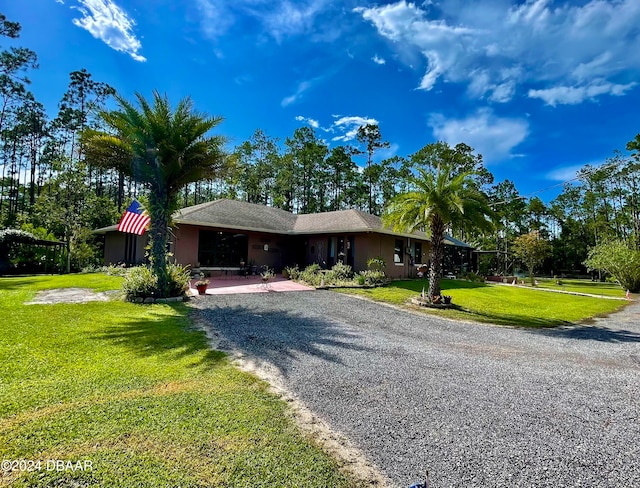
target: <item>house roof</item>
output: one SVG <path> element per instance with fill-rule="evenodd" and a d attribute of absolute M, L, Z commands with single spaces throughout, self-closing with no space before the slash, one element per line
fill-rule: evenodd
<path fill-rule="evenodd" d="M 372 232 L 428 240 L 424 232 L 416 231 L 412 233 L 394 231 L 389 227 L 384 226 L 380 217 L 358 210 L 352 209 L 310 214 L 296 214 L 277 208 L 235 200 L 221 199 L 181 209 L 173 215 L 174 222 L 178 224 L 193 225 L 292 235 L 317 234 L 343 232 Z M 464 247 L 470 246 L 446 235 L 446 243 Z M 116 225 L 96 230 L 96 234 L 118 230 Z"/>
<path fill-rule="evenodd" d="M 174 214 L 174 221 L 179 224 L 197 225 L 211 227 L 217 227 L 294 235 L 345 232 L 372 232 L 411 237 L 427 240 L 426 234 L 422 232 L 407 233 L 397 232 L 383 225 L 382 221 L 379 217 L 354 209 L 308 214 L 294 214 L 284 210 L 257 204 L 234 200 L 221 199 L 185 208 Z"/>
<path fill-rule="evenodd" d="M 284 210 L 272 207 L 233 200 L 221 199 L 181 209 L 174 214 L 173 218 L 176 223 L 207 226 L 224 227 L 247 230 L 252 230 L 276 233 L 290 233 L 295 224 L 297 216 Z"/>

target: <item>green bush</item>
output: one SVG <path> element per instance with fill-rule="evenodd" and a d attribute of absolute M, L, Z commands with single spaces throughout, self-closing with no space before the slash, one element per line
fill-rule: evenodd
<path fill-rule="evenodd" d="M 286 273 L 286 278 L 294 280 L 298 280 L 300 276 L 300 271 L 297 264 L 296 264 L 292 266 L 286 266 L 283 271 L 283 277 Z"/>
<path fill-rule="evenodd" d="M 313 264 L 308 266 L 301 272 L 300 271 L 299 280 L 304 282 L 312 286 L 320 286 L 322 281 L 321 270 L 320 266 L 317 264 Z"/>
<path fill-rule="evenodd" d="M 124 278 L 122 287 L 127 299 L 154 297 L 157 293 L 157 277 L 153 272 L 151 268 L 147 266 L 140 266 L 129 268 Z"/>
<path fill-rule="evenodd" d="M 364 283 L 360 283 L 361 278 L 357 280 L 359 284 L 375 285 L 384 283 L 386 280 L 386 276 L 384 272 L 380 270 L 366 270 L 360 272 L 360 276 L 364 277 Z"/>
<path fill-rule="evenodd" d="M 386 267 L 386 263 L 382 257 L 378 256 L 379 257 L 372 258 L 367 261 L 367 266 L 370 270 L 377 271 L 381 271 Z"/>
<path fill-rule="evenodd" d="M 190 273 L 190 269 L 188 265 L 186 266 L 174 264 L 168 264 L 167 267 L 169 278 L 168 287 L 169 285 L 169 296 L 173 297 L 185 295 L 189 289 Z"/>
<path fill-rule="evenodd" d="M 589 251 L 588 258 L 584 263 L 589 270 L 599 270 L 607 272 L 616 279 L 624 290 L 628 290 L 634 293 L 640 292 L 640 251 L 629 249 L 625 243 L 620 241 L 612 241 L 612 242 L 601 244 L 593 248 Z"/>
<path fill-rule="evenodd" d="M 467 272 L 462 275 L 461 278 L 469 281 L 474 282 L 481 283 L 485 281 L 485 278 L 482 276 L 473 272 Z"/>
<path fill-rule="evenodd" d="M 355 276 L 356 283 L 361 286 L 366 284 L 366 277 L 365 277 L 362 273 L 362 272 Z"/>
<path fill-rule="evenodd" d="M 143 298 L 160 296 L 157 277 L 153 272 L 152 268 L 148 266 L 139 266 L 128 269 L 125 275 L 123 283 L 123 290 L 127 299 Z M 168 264 L 167 269 L 169 278 L 168 282 L 169 296 L 183 296 L 187 291 L 189 287 L 190 271 L 188 267 L 174 264 Z"/>
<path fill-rule="evenodd" d="M 331 269 L 331 273 L 336 281 L 347 281 L 352 279 L 354 273 L 352 267 L 348 265 L 341 263 L 336 263 Z"/>

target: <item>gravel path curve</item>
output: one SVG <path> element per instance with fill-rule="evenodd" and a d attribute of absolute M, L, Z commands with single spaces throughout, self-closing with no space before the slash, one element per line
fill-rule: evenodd
<path fill-rule="evenodd" d="M 457 322 L 405 311 L 328 291 L 206 297 L 193 301 L 199 315 L 220 339 L 220 349 L 239 351 L 279 372 L 287 388 L 332 428 L 348 437 L 400 488 L 420 479 L 428 467 L 432 487 L 640 487 L 640 302 L 615 315 L 584 325 L 543 330 L 500 327 Z"/>

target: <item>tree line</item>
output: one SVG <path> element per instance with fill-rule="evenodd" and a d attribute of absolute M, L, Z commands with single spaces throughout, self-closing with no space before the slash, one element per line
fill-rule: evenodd
<path fill-rule="evenodd" d="M 277 207 L 296 213 L 312 213 L 354 208 L 381 216 L 391 199 L 413 189 L 415 175 L 422 169 L 436 168 L 444 162 L 452 169 L 451 177 L 472 171 L 474 189 L 486 194 L 496 219 L 495 231 L 484 233 L 454 218 L 446 232 L 481 249 L 496 251 L 480 262 L 484 272 L 509 272 L 513 262 L 512 250 L 516 237 L 534 230 L 552 246 L 552 255 L 545 261 L 544 269 L 556 273 L 586 272 L 583 263 L 591 246 L 618 239 L 634 249 L 640 249 L 640 206 L 638 190 L 640 183 L 640 134 L 626 146 L 626 152 L 618 151 L 600 167 L 585 166 L 554 200 L 546 204 L 538 197 L 522 197 L 511 180 L 495 182 L 492 173 L 485 167 L 481 155 L 462 142 L 453 147 L 443 142 L 431 142 L 411 155 L 382 158 L 379 154 L 389 146 L 377 125 L 368 124 L 360 127 L 352 144 L 335 145 L 321 139 L 312 127 L 300 127 L 282 141 L 258 128 L 249 139 L 226 151 L 225 171 L 183 186 L 176 203 L 179 208 L 221 198 L 230 198 Z M 146 199 L 149 191 L 125 170 L 100 166 L 97 155 L 87 154 L 83 135 L 95 131 L 109 131 L 99 113 L 112 103 L 116 89 L 95 79 L 84 68 L 70 73 L 69 83 L 54 112 L 46 109 L 30 90 L 29 72 L 38 68 L 36 52 L 24 47 L 4 47 L 0 47 L 0 228 L 22 228 L 42 238 L 54 238 L 63 241 L 68 251 L 67 269 L 77 269 L 100 261 L 100 244 L 92 230 L 115 223 L 132 198 Z M 0 40 L 18 40 L 21 26 L 0 14 Z"/>

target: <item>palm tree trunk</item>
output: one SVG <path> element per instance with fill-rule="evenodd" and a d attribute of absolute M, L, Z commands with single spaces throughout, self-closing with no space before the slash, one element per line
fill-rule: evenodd
<path fill-rule="evenodd" d="M 160 297 L 168 297 L 168 276 L 166 258 L 169 222 L 169 197 L 165 188 L 161 188 L 162 185 L 156 185 L 156 188 L 152 189 L 149 196 L 149 207 L 148 211 L 151 218 L 150 229 L 150 255 L 151 265 L 158 280 L 158 290 Z"/>
<path fill-rule="evenodd" d="M 444 238 L 445 224 L 437 213 L 432 219 L 430 223 L 431 237 L 431 244 L 432 246 L 431 253 L 430 274 L 429 289 L 428 295 L 429 299 L 441 295 L 440 280 L 444 250 Z"/>

